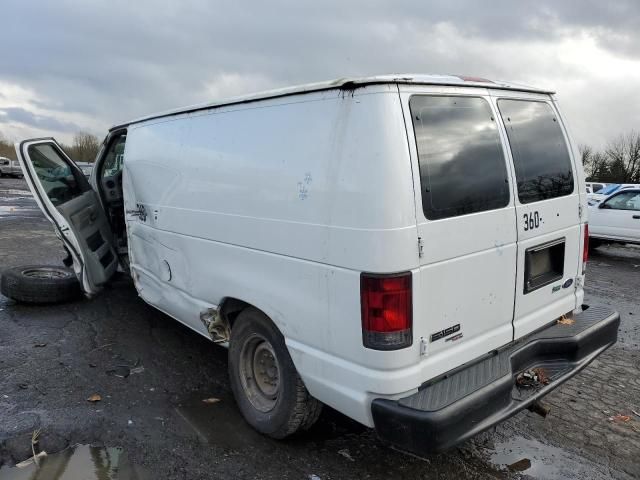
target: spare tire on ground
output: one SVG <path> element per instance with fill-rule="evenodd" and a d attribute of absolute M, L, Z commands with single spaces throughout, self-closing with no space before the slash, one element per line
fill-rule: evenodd
<path fill-rule="evenodd" d="M 10 268 L 3 271 L 0 281 L 0 292 L 5 296 L 21 303 L 46 304 L 65 302 L 78 298 L 81 294 L 80 286 L 73 270 L 63 267 L 55 266 L 30 265 Z"/>

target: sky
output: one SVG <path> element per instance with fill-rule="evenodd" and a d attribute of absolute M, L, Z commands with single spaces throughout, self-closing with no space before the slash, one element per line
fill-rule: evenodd
<path fill-rule="evenodd" d="M 163 110 L 269 89 L 344 77 L 394 73 L 432 73 L 469 75 L 554 89 L 575 141 L 600 148 L 620 133 L 640 129 L 640 0 L 522 1 L 332 0 L 321 2 L 292 1 L 136 0 L 85 1 L 57 0 L 2 0 L 2 27 L 0 31 L 0 135 L 15 140 L 38 136 L 53 136 L 67 143 L 79 129 L 103 137 L 111 125 Z"/>

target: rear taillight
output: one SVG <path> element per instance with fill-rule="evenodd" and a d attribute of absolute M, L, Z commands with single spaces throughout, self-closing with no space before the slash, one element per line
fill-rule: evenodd
<path fill-rule="evenodd" d="M 394 350 L 409 347 L 412 343 L 412 272 L 391 275 L 361 274 L 361 309 L 363 336 L 363 343 L 365 347 L 378 350 Z"/>
<path fill-rule="evenodd" d="M 589 228 L 587 223 L 585 223 L 584 226 L 583 250 L 583 258 L 582 273 L 584 274 L 586 270 L 587 260 L 588 262 L 589 248 Z"/>

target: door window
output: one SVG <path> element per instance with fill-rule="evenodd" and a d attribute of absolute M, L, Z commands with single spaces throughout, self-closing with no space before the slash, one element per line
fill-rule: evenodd
<path fill-rule="evenodd" d="M 627 210 L 640 211 L 640 192 L 636 191 L 623 191 L 613 196 L 604 202 L 601 208 L 606 209 Z"/>
<path fill-rule="evenodd" d="M 123 165 L 124 151 L 126 140 L 126 134 L 122 134 L 111 142 L 103 164 L 103 169 L 101 177 L 113 177 L 122 171 Z"/>
<path fill-rule="evenodd" d="M 418 152 L 423 210 L 426 218 L 433 220 L 457 216 L 505 207 L 509 202 L 509 188 L 506 164 L 494 116 L 488 102 L 479 97 L 417 95 L 410 98 L 410 107 Z"/>
<path fill-rule="evenodd" d="M 551 106 L 546 102 L 500 99 L 498 105 L 507 133 L 512 153 L 515 169 L 519 200 L 524 204 L 571 194 L 575 190 L 569 152 L 557 117 Z"/>
<path fill-rule="evenodd" d="M 78 175 L 51 144 L 38 144 L 29 147 L 29 156 L 38 178 L 46 194 L 55 207 L 81 195 L 90 188 L 84 179 L 80 180 L 80 175 Z"/>

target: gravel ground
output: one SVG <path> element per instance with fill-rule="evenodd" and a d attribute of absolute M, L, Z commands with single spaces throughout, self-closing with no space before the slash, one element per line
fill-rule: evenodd
<path fill-rule="evenodd" d="M 121 279 L 93 299 L 58 306 L 36 307 L 18 305 L 0 295 L 0 467 L 0 472 L 31 455 L 30 437 L 33 430 L 41 429 L 41 448 L 52 453 L 78 443 L 124 448 L 131 461 L 147 470 L 151 478 L 191 479 L 208 478 L 368 478 L 441 479 L 478 478 L 640 478 L 640 430 L 640 248 L 602 247 L 590 260 L 587 283 L 587 303 L 604 303 L 619 309 L 622 319 L 618 343 L 573 379 L 545 398 L 553 408 L 546 420 L 526 411 L 447 453 L 419 459 L 381 445 L 372 431 L 327 408 L 309 433 L 281 443 L 261 436 L 245 425 L 234 404 L 226 375 L 227 363 L 226 352 L 141 301 L 130 283 Z M 20 180 L 0 179 L 0 268 L 31 263 L 61 264 L 64 254 L 61 245 Z M 127 379 L 116 376 L 124 365 L 135 370 Z M 521 472 L 504 467 L 526 458 Z M 97 393 L 103 400 L 91 404 L 86 398 Z M 221 401 L 207 405 L 201 400 L 214 397 Z M 629 421 L 615 420 L 617 414 L 629 416 Z"/>

